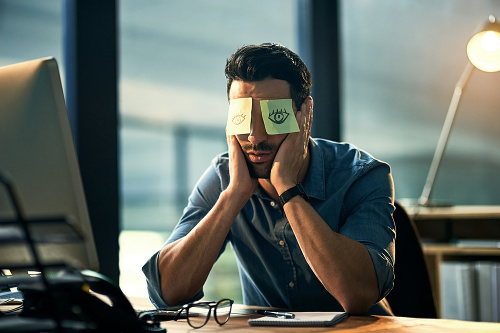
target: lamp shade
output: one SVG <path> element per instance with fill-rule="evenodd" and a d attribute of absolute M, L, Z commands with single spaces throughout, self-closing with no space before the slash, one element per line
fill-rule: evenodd
<path fill-rule="evenodd" d="M 480 70 L 487 72 L 495 72 L 500 70 L 500 25 L 494 16 L 490 16 L 488 21 L 479 33 L 475 34 L 470 40 L 467 46 L 467 54 L 471 63 Z"/>

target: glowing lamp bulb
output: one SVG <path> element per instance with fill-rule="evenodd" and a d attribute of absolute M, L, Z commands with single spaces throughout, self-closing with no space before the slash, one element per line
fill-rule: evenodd
<path fill-rule="evenodd" d="M 467 46 L 467 52 L 469 59 L 474 66 L 483 71 L 488 72 L 495 72 L 500 70 L 500 26 L 494 17 L 490 15 L 490 19 L 484 30 L 478 33 L 471 38 Z"/>
<path fill-rule="evenodd" d="M 484 50 L 488 52 L 493 52 L 497 51 L 500 47 L 500 39 L 499 34 L 492 31 L 487 31 L 481 38 L 481 44 Z"/>

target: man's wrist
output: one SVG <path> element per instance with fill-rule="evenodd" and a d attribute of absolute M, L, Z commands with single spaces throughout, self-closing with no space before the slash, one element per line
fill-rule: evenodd
<path fill-rule="evenodd" d="M 276 191 L 278 194 L 278 196 L 282 194 L 287 190 L 295 186 L 296 186 L 297 182 L 291 181 L 285 181 L 287 182 L 282 182 L 272 185 L 274 186 Z"/>
<path fill-rule="evenodd" d="M 241 210 L 248 201 L 250 199 L 251 195 L 247 195 L 237 191 L 233 191 L 228 188 L 224 190 L 223 190 L 220 195 L 218 201 L 225 202 L 226 202 L 232 207 L 238 210 L 238 211 Z"/>
<path fill-rule="evenodd" d="M 278 200 L 280 204 L 282 207 L 289 201 L 293 198 L 297 196 L 300 196 L 306 200 L 308 200 L 309 199 L 302 186 L 300 183 L 295 184 L 297 185 L 291 187 L 285 191 L 280 195 L 279 196 Z"/>

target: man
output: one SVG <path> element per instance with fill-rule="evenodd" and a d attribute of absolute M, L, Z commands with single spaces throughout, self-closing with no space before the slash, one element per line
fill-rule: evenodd
<path fill-rule="evenodd" d="M 392 288 L 393 280 L 395 227 L 392 219 L 394 194 L 390 167 L 351 145 L 310 138 L 313 109 L 313 100 L 310 95 L 311 79 L 309 71 L 297 55 L 281 45 L 263 44 L 241 47 L 227 60 L 226 69 L 228 99 L 235 115 L 228 118 L 227 138 L 229 151 L 216 157 L 196 186 L 182 217 L 165 246 L 144 265 L 143 270 L 147 278 L 150 298 L 157 307 L 173 306 L 199 300 L 203 295 L 202 288 L 213 265 L 227 243 L 231 243 L 237 258 L 245 304 L 312 311 L 346 311 L 353 314 L 390 314 L 382 301 Z M 289 117 L 298 130 L 286 129 L 282 134 L 268 134 L 290 114 L 285 107 L 277 108 L 264 116 L 267 102 L 283 103 L 290 99 L 294 113 Z M 249 128 L 241 134 L 234 127 L 247 120 Z"/>

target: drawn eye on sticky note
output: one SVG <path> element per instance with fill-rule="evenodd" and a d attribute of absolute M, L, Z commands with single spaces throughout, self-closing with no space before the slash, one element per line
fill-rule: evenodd
<path fill-rule="evenodd" d="M 278 134 L 282 134 L 296 132 L 300 132 L 292 106 L 292 99 L 279 99 L 277 100 L 261 100 L 260 104 L 264 123 L 267 133 L 271 135 Z"/>
<path fill-rule="evenodd" d="M 248 98 L 233 99 L 229 101 L 229 108 L 226 129 L 227 134 L 232 135 L 243 134 L 250 133 L 251 118 L 252 104 L 252 97 Z"/>

